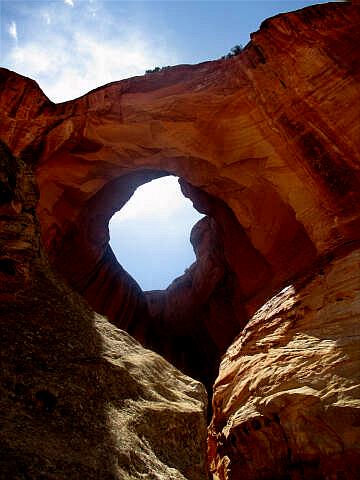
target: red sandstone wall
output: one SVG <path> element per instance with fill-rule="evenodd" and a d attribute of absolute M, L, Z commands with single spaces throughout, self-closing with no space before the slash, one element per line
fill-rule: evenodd
<path fill-rule="evenodd" d="M 44 244 L 52 261 L 70 283 L 81 292 L 96 309 L 146 342 L 154 325 L 148 313 L 145 298 L 135 283 L 117 263 L 108 247 L 107 221 L 140 182 L 157 174 L 172 173 L 183 177 L 186 193 L 201 210 L 203 201 L 212 203 L 209 213 L 214 220 L 223 251 L 222 266 L 233 283 L 229 302 L 240 314 L 236 318 L 226 310 L 220 324 L 230 326 L 223 339 L 212 344 L 220 310 L 213 308 L 214 314 L 198 307 L 201 329 L 194 337 L 193 299 L 189 296 L 186 336 L 196 343 L 198 336 L 209 339 L 208 347 L 217 359 L 227 346 L 228 339 L 277 290 L 313 266 L 315 262 L 345 245 L 359 240 L 359 167 L 360 135 L 359 114 L 359 8 L 344 4 L 327 4 L 276 17 L 265 22 L 242 54 L 229 60 L 222 60 L 191 66 L 180 66 L 158 73 L 112 83 L 71 102 L 55 105 L 48 100 L 34 82 L 6 70 L 0 70 L 1 139 L 9 145 L 13 152 L 35 162 L 40 193 L 39 213 Z M 168 293 L 183 298 L 185 294 L 171 287 Z M 165 307 L 164 322 L 171 316 L 171 307 Z M 121 184 L 119 195 L 115 195 L 113 185 Z M 210 296 L 217 298 L 217 286 Z M 189 362 L 196 368 L 196 361 Z"/>

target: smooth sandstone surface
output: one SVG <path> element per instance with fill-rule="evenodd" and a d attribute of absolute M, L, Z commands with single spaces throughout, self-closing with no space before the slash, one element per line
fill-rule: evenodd
<path fill-rule="evenodd" d="M 134 339 L 97 314 L 50 269 L 39 242 L 40 230 L 35 211 L 37 198 L 30 166 L 15 160 L 4 146 L 0 143 L 0 216 L 1 236 L 0 267 L 0 480 L 67 480 L 100 479 L 104 480 L 149 479 L 206 480 L 206 392 L 201 384 L 183 374 L 155 353 L 145 349 Z"/>
<path fill-rule="evenodd" d="M 290 285 L 266 303 L 254 316 L 228 350 L 220 365 L 220 372 L 215 384 L 213 401 L 214 415 L 209 430 L 209 459 L 214 478 L 223 480 L 238 479 L 248 480 L 273 479 L 357 479 L 360 468 L 360 250 L 356 250 L 329 263 L 312 277 Z"/>

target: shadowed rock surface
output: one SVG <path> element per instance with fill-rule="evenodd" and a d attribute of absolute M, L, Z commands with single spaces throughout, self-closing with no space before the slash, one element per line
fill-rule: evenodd
<path fill-rule="evenodd" d="M 44 246 L 53 266 L 98 313 L 105 314 L 114 325 L 124 329 L 211 389 L 220 359 L 237 334 L 238 338 L 225 355 L 215 389 L 214 413 L 209 436 L 209 460 L 215 479 L 356 480 L 359 469 L 358 411 L 360 407 L 358 358 L 359 344 L 358 309 L 360 218 L 360 123 L 359 119 L 360 77 L 360 7 L 343 3 L 328 3 L 267 19 L 241 54 L 230 59 L 176 67 L 100 87 L 78 99 L 57 105 L 50 102 L 33 81 L 0 68 L 0 136 L 15 154 L 35 167 L 40 193 L 38 212 Z M 121 208 L 140 184 L 166 174 L 179 175 L 183 192 L 206 217 L 191 232 L 197 261 L 163 292 L 144 292 L 118 263 L 109 246 L 108 222 L 114 212 Z M 15 252 L 30 251 L 26 239 L 37 222 L 26 217 L 19 231 L 25 243 L 12 242 L 14 263 L 5 256 L 1 261 L 4 278 L 4 298 L 17 282 L 16 268 L 28 279 L 32 268 L 17 266 Z M 27 300 L 19 294 L 16 301 Z M 42 391 L 40 401 L 48 397 Z"/>
<path fill-rule="evenodd" d="M 30 166 L 15 160 L 5 146 L 0 143 L 0 209 L 1 241 L 0 280 L 0 478 L 4 480 L 57 479 L 203 479 L 207 478 L 205 457 L 206 427 L 206 393 L 202 385 L 181 373 L 158 355 L 142 347 L 138 342 L 97 314 L 50 269 L 40 247 L 39 238 L 40 233 L 35 211 L 37 198 Z"/>

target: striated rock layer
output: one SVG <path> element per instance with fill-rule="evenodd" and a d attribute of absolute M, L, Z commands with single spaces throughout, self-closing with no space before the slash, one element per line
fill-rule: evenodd
<path fill-rule="evenodd" d="M 142 347 L 138 342 L 97 314 L 50 269 L 40 247 L 40 233 L 35 211 L 37 198 L 30 166 L 12 157 L 6 147 L 0 144 L 0 224 L 1 228 L 0 275 L 0 479 L 50 479 L 54 480 L 97 479 L 193 479 L 206 479 L 206 393 L 202 385 L 181 373 L 158 355 Z"/>
<path fill-rule="evenodd" d="M 359 77 L 360 9 L 350 4 L 332 3 L 312 7 L 266 20 L 242 53 L 230 59 L 175 67 L 156 73 L 112 83 L 75 100 L 56 105 L 49 101 L 34 82 L 6 70 L 0 70 L 0 136 L 14 153 L 35 163 L 40 191 L 38 211 L 44 244 L 52 263 L 74 288 L 83 295 L 97 312 L 106 314 L 114 324 L 129 331 L 146 345 L 154 346 L 180 367 L 211 385 L 220 356 L 251 315 L 279 289 L 311 267 L 317 259 L 339 247 L 359 239 L 359 176 L 360 128 L 358 104 L 360 89 Z M 213 237 L 216 231 L 217 268 L 209 275 L 207 259 L 199 263 L 184 280 L 163 293 L 145 297 L 138 286 L 117 262 L 109 246 L 108 222 L 112 214 L 124 204 L 137 186 L 153 178 L 169 173 L 181 176 L 183 192 L 192 199 L 196 207 L 211 217 Z M 180 329 L 172 307 L 174 298 L 182 303 L 182 324 Z M 194 353 L 192 345 L 199 346 L 199 337 L 211 371 L 205 371 L 201 352 Z M 228 295 L 225 309 L 220 292 L 225 289 Z M 150 297 L 152 305 L 149 314 L 147 301 Z M 192 281 L 197 290 L 187 288 Z M 223 335 L 217 337 L 220 324 Z"/>
<path fill-rule="evenodd" d="M 359 478 L 360 465 L 360 249 L 335 259 L 314 274 L 313 278 L 307 278 L 290 285 L 266 303 L 254 316 L 228 350 L 221 363 L 219 376 L 215 382 L 213 403 L 214 415 L 209 430 L 209 459 L 214 478 L 223 480 L 238 479 L 246 480 L 353 479 Z"/>
<path fill-rule="evenodd" d="M 75 100 L 56 105 L 47 99 L 35 82 L 0 68 L 0 138 L 28 165 L 35 167 L 41 197 L 37 209 L 44 246 L 53 266 L 98 313 L 105 314 L 115 326 L 121 327 L 211 388 L 220 358 L 237 334 L 241 334 L 225 355 L 215 388 L 214 413 L 209 436 L 209 460 L 215 478 L 356 480 L 359 467 L 358 411 L 359 407 L 358 318 L 360 217 L 360 132 L 359 109 L 360 87 L 360 8 L 344 3 L 328 3 L 267 19 L 241 54 L 230 59 L 178 67 L 106 85 Z M 90 430 L 89 448 L 80 451 L 95 473 L 100 465 L 119 465 L 130 475 L 140 475 L 140 460 L 127 462 L 128 454 L 103 458 L 108 431 L 115 436 L 121 422 L 114 426 L 102 408 L 119 397 L 130 413 L 138 409 L 120 393 L 122 381 L 112 382 L 123 366 L 119 351 L 134 343 L 103 320 L 94 337 L 84 354 L 72 355 L 73 341 L 51 343 L 57 337 L 46 334 L 64 323 L 81 338 L 91 322 L 77 296 L 70 308 L 63 298 L 67 288 L 48 274 L 36 277 L 39 287 L 30 287 L 37 239 L 33 248 L 30 240 L 37 227 L 30 194 L 29 207 L 21 209 L 18 201 L 7 201 L 13 179 L 3 183 L 5 250 L 1 247 L 0 270 L 9 328 L 4 328 L 6 369 L 14 368 L 9 360 L 18 356 L 11 348 L 15 331 L 27 356 L 42 373 L 36 374 L 36 391 L 25 383 L 21 361 L 3 383 L 12 400 L 19 394 L 23 423 L 7 427 L 13 447 L 6 446 L 9 458 L 18 463 L 15 451 L 34 452 L 27 443 L 22 447 L 14 431 L 24 425 L 26 434 L 37 431 L 24 412 L 52 411 L 55 400 L 68 409 L 61 385 L 68 385 L 61 373 L 69 357 L 84 359 L 79 376 L 80 391 L 70 390 L 78 412 L 95 412 L 100 401 L 100 420 L 95 424 L 106 441 L 97 443 L 97 430 Z M 140 184 L 170 173 L 181 177 L 181 189 L 206 216 L 191 232 L 197 262 L 163 292 L 144 292 L 117 262 L 109 246 L 108 222 L 114 212 L 121 208 Z M 169 467 L 188 477 L 188 465 L 169 458 L 160 445 L 141 438 L 154 455 L 149 462 L 170 478 Z M 150 371 L 151 391 L 171 402 L 175 398 Z M 45 288 L 54 299 L 62 298 L 64 313 L 51 313 Z M 96 364 L 102 394 L 94 392 L 95 379 L 89 376 L 88 364 Z M 131 383 L 125 388 L 147 402 L 147 390 Z M 193 383 L 185 378 L 176 387 L 192 398 Z M 28 283 L 32 296 L 10 293 L 20 285 Z M 84 433 L 82 420 L 71 444 L 73 454 L 78 451 L 75 443 Z M 7 419 L 18 411 L 6 402 Z M 28 318 L 18 314 L 35 310 L 39 313 Z M 49 375 L 58 374 L 57 391 Z M 184 438 L 202 429 L 192 426 Z M 102 371 L 97 358 L 107 357 Z M 50 432 L 53 422 L 48 420 L 44 431 Z M 154 360 L 158 371 L 170 371 L 163 367 Z M 143 429 L 147 415 L 136 424 Z M 21 376 L 19 382 L 11 383 L 14 374 Z M 10 223 L 15 214 L 22 221 Z M 137 474 L 129 472 L 134 462 Z M 182 437 L 174 427 L 174 438 Z"/>

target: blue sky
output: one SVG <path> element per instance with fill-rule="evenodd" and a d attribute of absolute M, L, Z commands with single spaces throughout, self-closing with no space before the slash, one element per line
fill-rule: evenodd
<path fill-rule="evenodd" d="M 148 183 L 140 187 L 124 207 L 110 220 L 110 244 L 124 268 L 139 282 L 143 290 L 161 289 L 166 288 L 171 281 L 182 274 L 186 268 L 194 262 L 195 256 L 189 240 L 191 228 L 203 215 L 194 209 L 190 200 L 184 198 L 180 190 L 177 177 L 169 176 Z"/>
<path fill-rule="evenodd" d="M 298 9 L 318 2 L 294 0 L 290 1 L 170 1 L 160 2 L 148 1 L 48 0 L 0 0 L 0 65 L 36 80 L 50 99 L 59 102 L 75 98 L 94 88 L 109 82 L 141 74 L 147 69 L 160 66 L 199 62 L 218 58 L 227 53 L 236 44 L 247 45 L 250 33 L 257 30 L 264 19 L 279 13 Z M 164 288 L 190 264 L 194 258 L 189 239 L 191 227 L 200 216 L 190 207 L 190 202 L 182 198 L 174 178 L 155 181 L 156 188 L 150 185 L 151 193 L 145 193 L 145 197 L 135 196 L 135 214 L 118 214 L 111 224 L 111 243 L 118 258 L 144 289 Z M 159 207 L 166 204 L 167 209 Z M 160 219 L 160 212 L 165 216 Z"/>
<path fill-rule="evenodd" d="M 277 13 L 297 9 L 315 3 L 307 1 L 172 1 L 159 2 L 141 1 L 55 0 L 0 0 L 1 29 L 0 34 L 0 64 L 35 79 L 51 99 L 58 102 L 74 98 L 100 85 L 122 78 L 143 74 L 144 70 L 155 66 L 172 65 L 182 63 L 195 63 L 219 57 L 228 52 L 233 45 L 240 43 L 244 45 L 249 41 L 249 33 L 257 30 L 262 20 Z"/>

